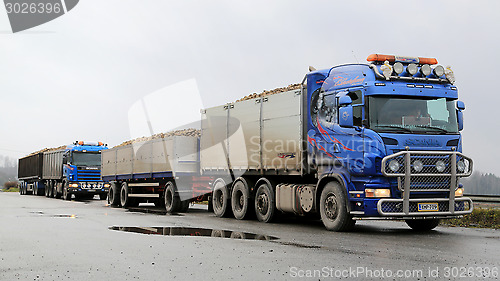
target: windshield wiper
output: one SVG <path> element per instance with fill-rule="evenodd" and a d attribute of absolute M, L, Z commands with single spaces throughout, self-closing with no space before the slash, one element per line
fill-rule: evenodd
<path fill-rule="evenodd" d="M 398 129 L 412 133 L 414 132 L 410 129 L 403 127 L 392 126 L 386 125 L 375 125 L 375 127 L 385 128 Z"/>
<path fill-rule="evenodd" d="M 446 133 L 450 133 L 450 131 L 448 131 L 448 130 L 437 127 L 430 126 L 424 125 L 415 125 L 416 127 L 429 129 L 433 129 Z"/>

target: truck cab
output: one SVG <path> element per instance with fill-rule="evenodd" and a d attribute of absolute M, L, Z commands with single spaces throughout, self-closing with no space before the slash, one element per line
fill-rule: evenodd
<path fill-rule="evenodd" d="M 65 182 L 62 193 L 64 197 L 73 194 L 80 197 L 93 196 L 98 193 L 101 199 L 105 199 L 108 193 L 109 185 L 101 180 L 101 151 L 109 148 L 100 142 L 88 142 L 78 141 L 71 145 L 68 145 L 63 155 L 63 175 Z"/>
<path fill-rule="evenodd" d="M 450 218 L 473 212 L 472 200 L 463 196 L 464 187 L 460 183 L 460 178 L 469 176 L 472 172 L 472 160 L 461 153 L 464 103 L 458 100 L 458 89 L 454 85 L 455 79 L 452 71 L 437 64 L 437 60 L 432 58 L 392 56 L 375 54 L 368 57 L 369 64 L 352 64 L 337 66 L 330 69 L 310 72 L 307 76 L 307 139 L 308 167 L 317 171 L 319 181 L 316 202 L 318 207 L 324 206 L 321 214 L 323 221 L 334 220 L 337 213 L 338 198 L 321 198 L 321 182 L 336 176 L 345 188 L 346 208 L 350 219 L 384 218 L 405 219 L 409 226 L 415 229 L 426 230 L 434 228 L 442 218 Z"/>

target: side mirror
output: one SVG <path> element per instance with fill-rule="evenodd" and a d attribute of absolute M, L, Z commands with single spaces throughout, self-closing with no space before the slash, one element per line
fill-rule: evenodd
<path fill-rule="evenodd" d="M 464 123 L 463 118 L 463 112 L 461 111 L 465 110 L 465 106 L 464 102 L 460 101 L 458 101 L 456 102 L 457 112 L 457 119 L 459 132 L 463 130 Z"/>
<path fill-rule="evenodd" d="M 346 95 L 339 98 L 339 105 L 341 106 L 345 106 L 353 104 L 352 103 L 352 99 L 348 96 Z"/>
<path fill-rule="evenodd" d="M 458 130 L 461 131 L 463 130 L 463 112 L 461 110 L 457 110 L 457 118 L 458 126 Z"/>

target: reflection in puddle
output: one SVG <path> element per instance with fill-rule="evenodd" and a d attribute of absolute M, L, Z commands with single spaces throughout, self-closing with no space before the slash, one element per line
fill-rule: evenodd
<path fill-rule="evenodd" d="M 179 227 L 125 227 L 113 226 L 108 229 L 113 230 L 153 235 L 176 236 L 200 236 L 215 237 L 237 239 L 262 240 L 275 240 L 280 238 L 266 235 L 242 232 L 231 231 L 225 230 L 219 230 L 199 228 Z"/>

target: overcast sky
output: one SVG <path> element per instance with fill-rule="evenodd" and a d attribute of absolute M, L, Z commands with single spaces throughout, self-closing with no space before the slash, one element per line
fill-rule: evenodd
<path fill-rule="evenodd" d="M 23 32 L 12 34 L 4 6 L 0 7 L 0 132 L 0 154 L 18 158 L 38 149 L 57 146 L 79 140 L 103 141 L 113 146 L 131 138 L 129 115 L 138 104 L 147 105 L 147 97 L 186 83 L 198 92 L 200 98 L 192 103 L 209 107 L 234 101 L 248 94 L 300 82 L 311 65 L 319 69 L 344 63 L 365 62 L 369 54 L 376 53 L 434 57 L 444 66 L 451 65 L 456 75 L 460 98 L 466 103 L 464 138 L 464 152 L 475 160 L 475 169 L 500 175 L 498 140 L 500 135 L 498 121 L 500 98 L 494 83 L 499 80 L 500 36 L 500 1 L 291 1 L 250 1 L 82 0 L 72 11 L 56 20 Z M 172 107 L 165 106 L 163 116 L 170 121 Z M 160 109 L 162 103 L 153 103 Z"/>

